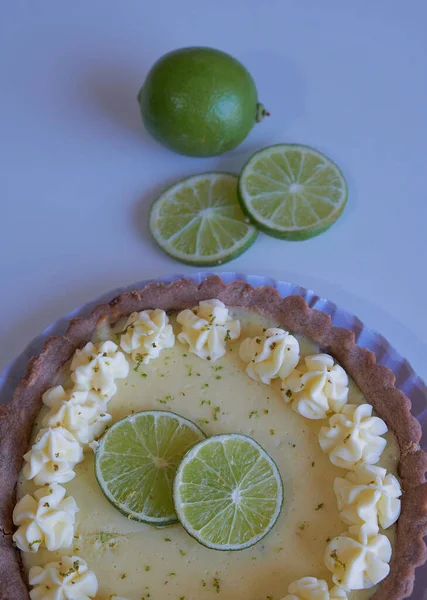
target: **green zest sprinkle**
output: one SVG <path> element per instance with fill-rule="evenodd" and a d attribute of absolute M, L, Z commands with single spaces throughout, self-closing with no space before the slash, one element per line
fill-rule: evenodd
<path fill-rule="evenodd" d="M 79 568 L 79 562 L 77 559 L 75 562 L 74 560 L 72 567 L 66 572 L 60 572 L 59 575 L 64 578 L 75 572 L 77 572 Z"/>
<path fill-rule="evenodd" d="M 33 541 L 28 544 L 30 550 L 31 548 L 32 550 L 32 546 L 36 544 L 41 544 L 42 542 L 41 538 Z"/>
<path fill-rule="evenodd" d="M 220 412 L 220 408 L 219 406 L 215 406 L 214 408 L 213 406 L 213 417 L 214 421 L 217 421 L 218 419 L 218 413 Z"/>
<path fill-rule="evenodd" d="M 252 410 L 249 414 L 249 419 L 250 419 L 255 416 L 256 418 L 259 414 L 257 410 Z"/>
<path fill-rule="evenodd" d="M 274 436 L 273 435 L 275 434 L 275 430 L 274 429 L 270 429 L 269 431 L 270 435 Z"/>
<path fill-rule="evenodd" d="M 323 503 L 319 503 L 317 507 L 314 509 L 317 511 L 323 508 L 324 507 L 324 503 L 322 502 Z"/>
<path fill-rule="evenodd" d="M 171 538 L 166 537 L 165 539 L 164 537 L 164 541 L 167 542 L 171 542 Z"/>
<path fill-rule="evenodd" d="M 191 365 L 186 365 L 187 370 L 187 374 L 188 376 L 192 376 L 193 369 Z"/>
<path fill-rule="evenodd" d="M 209 424 L 210 421 L 207 419 L 198 419 L 198 422 L 201 424 Z"/>
<path fill-rule="evenodd" d="M 340 565 L 345 571 L 346 568 L 346 564 L 340 560 L 337 554 L 337 550 L 333 550 L 330 555 L 330 557 L 334 560 L 336 564 Z"/>
<path fill-rule="evenodd" d="M 185 552 L 181 549 L 179 549 L 179 552 L 181 556 L 186 556 L 186 552 Z"/>
<path fill-rule="evenodd" d="M 109 541 L 111 539 L 115 537 L 115 534 L 104 531 L 100 531 L 100 533 L 99 538 L 101 543 L 105 543 Z"/>
<path fill-rule="evenodd" d="M 146 567 L 145 565 L 145 571 L 148 572 L 151 570 L 151 567 L 147 565 Z"/>
<path fill-rule="evenodd" d="M 201 399 L 200 406 L 207 405 L 211 405 L 211 400 L 207 400 L 203 399 L 202 401 Z"/>
<path fill-rule="evenodd" d="M 210 386 L 209 385 L 208 383 L 204 383 L 201 387 L 201 389 L 206 389 Z"/>
<path fill-rule="evenodd" d="M 174 396 L 170 395 L 166 395 L 164 399 L 156 399 L 159 403 L 163 404 L 167 404 L 166 403 L 174 400 Z"/>
<path fill-rule="evenodd" d="M 215 588 L 217 593 L 220 593 L 220 580 L 217 578 L 213 578 L 212 584 L 214 588 Z"/>
<path fill-rule="evenodd" d="M 219 371 L 223 369 L 223 366 L 212 366 L 212 369 L 215 371 Z"/>
<path fill-rule="evenodd" d="M 221 375 L 217 375 L 216 374 L 215 379 L 218 380 L 222 379 Z"/>

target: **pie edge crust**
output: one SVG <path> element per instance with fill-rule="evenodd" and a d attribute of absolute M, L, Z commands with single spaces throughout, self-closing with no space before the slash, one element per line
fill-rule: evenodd
<path fill-rule="evenodd" d="M 216 275 L 208 277 L 199 285 L 185 277 L 169 284 L 153 282 L 138 290 L 121 293 L 108 303 L 100 304 L 86 317 L 71 320 L 64 335 L 47 339 L 41 353 L 29 361 L 26 374 L 18 385 L 11 403 L 0 406 L 0 437 L 2 449 L 0 460 L 0 580 L 2 584 L 0 600 L 29 600 L 29 594 L 23 573 L 20 554 L 12 545 L 13 524 L 12 513 L 15 502 L 16 483 L 29 442 L 32 427 L 41 407 L 41 395 L 53 382 L 59 369 L 70 359 L 75 351 L 90 340 L 98 324 L 104 321 L 112 324 L 132 312 L 155 308 L 171 311 L 191 308 L 202 300 L 217 298 L 227 305 L 253 309 L 276 320 L 287 330 L 306 335 L 338 360 L 359 387 L 367 400 L 396 436 L 400 451 L 398 470 L 402 487 L 402 509 L 398 523 L 389 574 L 372 597 L 373 600 L 400 600 L 412 594 L 416 568 L 427 560 L 427 548 L 423 538 L 427 533 L 427 454 L 420 449 L 419 443 L 422 433 L 420 424 L 411 413 L 411 401 L 394 386 L 395 376 L 387 367 L 377 364 L 374 353 L 357 345 L 354 332 L 344 328 L 333 327 L 330 316 L 318 310 L 310 308 L 301 296 L 281 297 L 275 288 L 269 286 L 254 288 L 242 280 L 226 284 Z"/>

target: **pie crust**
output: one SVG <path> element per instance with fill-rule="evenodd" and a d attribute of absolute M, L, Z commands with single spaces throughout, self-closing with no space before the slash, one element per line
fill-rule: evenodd
<path fill-rule="evenodd" d="M 427 533 L 427 454 L 420 450 L 421 426 L 411 413 L 411 401 L 394 386 L 395 376 L 389 368 L 376 364 L 375 355 L 370 351 L 359 347 L 355 342 L 355 334 L 348 329 L 333 327 L 329 316 L 317 310 L 309 308 L 304 299 L 298 296 L 281 297 L 273 287 L 254 288 L 242 281 L 225 284 L 218 276 L 210 276 L 199 285 L 188 279 L 183 278 L 170 284 L 152 283 L 139 290 L 123 293 L 108 303 L 98 305 L 88 317 L 72 320 L 63 336 L 48 339 L 40 355 L 30 360 L 26 374 L 19 384 L 10 404 L 0 406 L 0 436 L 1 444 L 0 467 L 0 600 L 29 600 L 28 588 L 24 578 L 20 554 L 12 545 L 13 524 L 12 513 L 15 502 L 16 485 L 24 454 L 27 450 L 33 425 L 41 407 L 41 396 L 55 379 L 59 370 L 72 356 L 76 349 L 83 347 L 91 338 L 97 326 L 104 321 L 112 325 L 132 312 L 155 308 L 171 311 L 191 308 L 202 300 L 217 298 L 227 305 L 253 309 L 276 320 L 286 329 L 306 336 L 318 344 L 323 351 L 332 355 L 355 381 L 366 399 L 395 435 L 400 449 L 400 460 L 398 468 L 403 493 L 401 514 L 398 522 L 389 575 L 379 586 L 372 598 L 376 600 L 400 600 L 412 594 L 416 568 L 427 560 L 427 548 L 423 538 Z"/>

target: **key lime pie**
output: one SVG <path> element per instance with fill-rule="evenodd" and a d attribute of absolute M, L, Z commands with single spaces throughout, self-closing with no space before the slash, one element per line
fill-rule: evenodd
<path fill-rule="evenodd" d="M 2 600 L 153 600 L 157 599 L 294 600 L 396 600 L 411 595 L 415 568 L 425 562 L 427 513 L 426 456 L 419 448 L 420 426 L 410 413 L 410 402 L 394 385 L 394 375 L 386 368 L 376 364 L 374 354 L 356 345 L 352 331 L 332 327 L 329 316 L 309 308 L 301 297 L 281 298 L 273 288 L 252 288 L 241 281 L 226 285 L 217 277 L 210 277 L 199 286 L 185 278 L 169 285 L 154 283 L 97 307 L 89 317 L 72 321 L 64 337 L 50 338 L 40 356 L 32 360 L 10 406 L 1 408 L 0 508 L 1 512 L 0 571 Z"/>

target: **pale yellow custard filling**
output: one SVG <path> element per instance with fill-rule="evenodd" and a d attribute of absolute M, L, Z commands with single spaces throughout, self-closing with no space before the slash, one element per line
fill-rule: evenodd
<path fill-rule="evenodd" d="M 97 598 L 105 600 L 115 594 L 131 600 L 172 598 L 177 599 L 278 600 L 285 596 L 290 582 L 309 575 L 332 582 L 324 563 L 325 546 L 330 539 L 348 529 L 340 519 L 333 487 L 335 478 L 344 476 L 346 471 L 334 466 L 319 447 L 318 430 L 326 422 L 306 419 L 291 409 L 282 398 L 279 380 L 268 386 L 250 379 L 239 356 L 239 345 L 245 337 L 260 334 L 263 329 L 277 324 L 249 311 L 233 310 L 233 317 L 241 320 L 241 339 L 228 345 L 227 355 L 212 364 L 189 353 L 187 348 L 177 341 L 173 348 L 163 350 L 159 357 L 137 368 L 132 361 L 129 377 L 116 381 L 118 390 L 107 406 L 114 422 L 132 413 L 147 409 L 172 410 L 198 423 L 207 435 L 231 432 L 244 433 L 256 439 L 277 463 L 283 480 L 285 496 L 282 512 L 273 531 L 252 548 L 237 552 L 220 552 L 207 549 L 191 538 L 179 525 L 158 529 L 127 519 L 106 500 L 95 479 L 93 452 L 88 450 L 82 463 L 76 465 L 76 479 L 64 485 L 69 496 L 73 496 L 79 508 L 73 548 L 52 552 L 42 549 L 35 553 L 22 553 L 25 570 L 33 566 L 59 560 L 63 555 L 79 555 L 97 575 L 99 586 Z M 394 436 L 388 432 L 386 447 L 378 464 L 393 474 L 397 473 L 398 451 Z M 300 343 L 301 357 L 318 352 L 319 348 L 306 339 L 297 336 Z M 355 404 L 365 402 L 355 383 L 350 382 L 349 402 Z M 34 484 L 20 478 L 18 486 L 18 498 L 35 489 Z M 374 589 L 349 594 L 351 600 L 369 598 Z M 43 411 L 32 432 L 34 436 L 40 428 Z M 384 532 L 393 541 L 393 527 Z M 175 332 L 179 331 L 176 320 L 171 317 Z M 116 340 L 110 331 L 102 334 Z"/>

